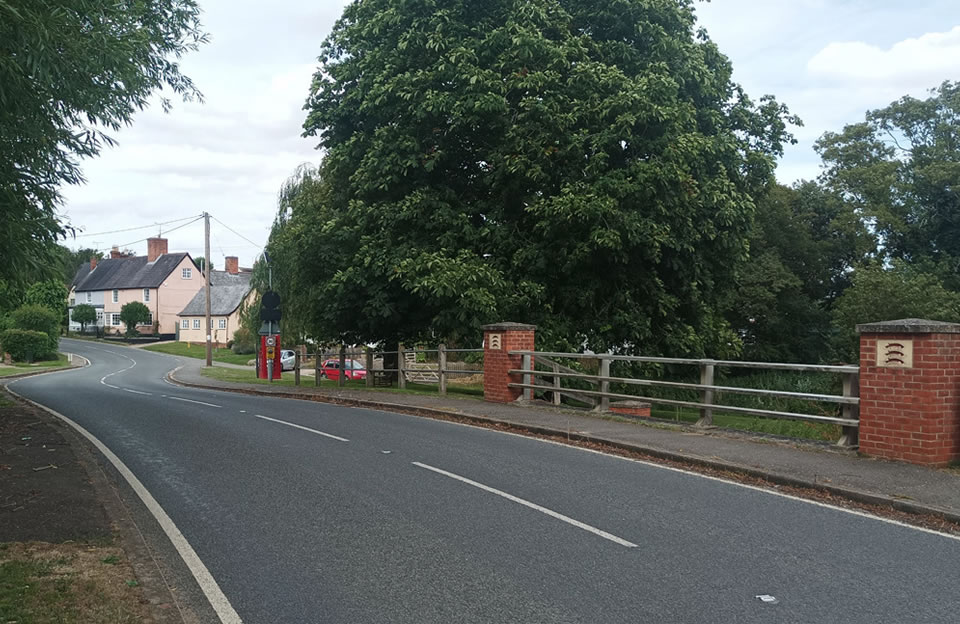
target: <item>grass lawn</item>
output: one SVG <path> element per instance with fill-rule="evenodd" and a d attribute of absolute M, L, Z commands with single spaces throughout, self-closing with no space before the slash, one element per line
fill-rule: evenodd
<path fill-rule="evenodd" d="M 258 379 L 253 370 L 230 369 L 221 367 L 203 368 L 202 375 L 222 381 L 239 383 L 271 384 L 268 380 Z M 432 384 L 408 383 L 405 389 L 391 388 L 368 388 L 364 381 L 347 380 L 345 389 L 375 392 L 387 392 L 417 395 L 438 395 L 438 385 Z M 483 394 L 482 385 L 466 385 L 448 384 L 448 396 L 455 398 L 482 398 Z M 294 375 L 292 371 L 284 372 L 282 380 L 272 382 L 273 385 L 294 386 Z M 338 387 L 338 382 L 322 378 L 319 387 L 332 390 Z M 314 376 L 301 375 L 301 386 L 314 386 Z"/>
<path fill-rule="evenodd" d="M 191 345 L 185 342 L 174 342 L 147 346 L 143 350 L 165 353 L 178 356 L 200 359 L 205 359 L 205 346 L 201 344 L 197 344 Z M 213 348 L 213 359 L 216 361 L 234 364 L 246 365 L 250 360 L 255 359 L 255 354 L 237 355 L 231 349 L 222 348 Z"/>
<path fill-rule="evenodd" d="M 67 356 L 61 353 L 55 360 L 43 361 L 31 363 L 14 362 L 12 368 L 4 367 L 0 369 L 0 377 L 19 374 L 32 370 L 43 369 L 51 369 L 64 367 L 68 367 L 70 364 L 67 359 Z"/>

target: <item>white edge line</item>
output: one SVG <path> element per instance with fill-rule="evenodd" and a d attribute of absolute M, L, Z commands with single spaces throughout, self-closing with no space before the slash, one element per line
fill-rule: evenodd
<path fill-rule="evenodd" d="M 193 403 L 216 408 L 221 408 L 222 406 L 210 403 L 189 399 L 167 395 L 166 398 L 180 401 Z"/>
<path fill-rule="evenodd" d="M 349 442 L 348 439 L 296 424 L 257 414 L 255 417 L 261 419 L 285 425 L 303 430 L 332 439 L 344 442 Z"/>
<path fill-rule="evenodd" d="M 127 388 L 122 388 L 120 389 L 126 392 L 142 395 L 151 396 L 152 396 L 152 394 L 148 392 L 144 392 Z"/>
<path fill-rule="evenodd" d="M 568 449 L 572 449 L 622 461 L 632 462 L 659 469 L 688 475 L 751 490 L 758 492 L 853 515 L 953 540 L 960 541 L 960 536 L 919 526 L 861 511 L 788 494 L 767 488 L 753 485 L 654 462 L 621 456 L 558 441 L 539 438 L 530 435 L 501 431 L 478 425 L 435 419 L 430 419 L 440 423 L 471 428 L 553 445 Z M 416 418 L 424 418 L 413 415 L 372 408 L 351 408 Z M 455 417 L 457 413 L 450 413 Z"/>
<path fill-rule="evenodd" d="M 549 516 L 623 546 L 636 549 L 637 545 L 607 532 L 526 500 L 459 475 L 419 462 L 412 462 L 413 465 L 462 482 L 545 514 Z"/>
<path fill-rule="evenodd" d="M 212 607 L 223 624 L 242 624 L 242 620 L 236 612 L 210 572 L 172 520 L 140 481 L 120 459 L 96 437 L 76 422 L 54 410 L 24 397 L 14 391 L 9 391 L 16 396 L 56 416 L 71 426 L 90 441 L 113 465 L 136 493 L 157 521 L 174 546 L 189 569 Z"/>

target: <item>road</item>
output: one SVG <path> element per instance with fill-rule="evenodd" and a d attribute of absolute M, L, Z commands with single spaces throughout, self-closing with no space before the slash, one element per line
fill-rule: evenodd
<path fill-rule="evenodd" d="M 417 417 L 307 402 L 174 387 L 162 378 L 178 361 L 171 356 L 81 341 L 64 341 L 61 348 L 87 357 L 93 364 L 82 370 L 24 378 L 10 388 L 69 417 L 90 431 L 129 468 L 177 526 L 244 623 L 350 622 L 445 623 L 458 622 L 956 622 L 960 606 L 955 583 L 960 574 L 960 540 L 692 474 L 513 435 Z M 758 595 L 775 596 L 777 603 L 760 601 Z"/>

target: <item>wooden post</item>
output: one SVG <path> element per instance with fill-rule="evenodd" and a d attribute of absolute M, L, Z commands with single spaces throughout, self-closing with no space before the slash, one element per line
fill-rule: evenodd
<path fill-rule="evenodd" d="M 398 388 L 403 389 L 406 387 L 405 362 L 403 343 L 398 343 L 398 365 L 397 363 L 398 370 Z"/>
<path fill-rule="evenodd" d="M 294 370 L 295 382 L 295 386 L 300 386 L 300 376 L 301 374 L 300 369 L 301 359 L 300 355 L 300 351 L 298 348 L 295 352 L 295 366 Z"/>
<path fill-rule="evenodd" d="M 553 404 L 558 406 L 561 405 L 561 396 L 560 392 L 561 384 L 561 378 L 558 374 L 553 377 L 553 384 L 554 390 L 552 393 L 552 400 Z M 558 364 L 554 363 L 552 366 L 553 373 L 558 373 L 560 372 Z"/>
<path fill-rule="evenodd" d="M 368 347 L 365 354 L 366 366 L 367 371 L 365 381 L 366 387 L 373 387 L 374 383 L 374 377 L 373 366 L 374 362 L 373 351 Z"/>
<path fill-rule="evenodd" d="M 700 363 L 700 383 L 703 385 L 714 385 L 714 376 L 715 368 L 713 362 L 709 363 Z M 695 426 L 708 426 L 712 425 L 712 420 L 713 410 L 707 406 L 700 409 L 700 417 Z M 700 394 L 701 398 L 701 403 L 708 405 L 713 405 L 714 395 L 713 390 L 701 390 Z"/>
<path fill-rule="evenodd" d="M 346 358 L 346 354 L 345 345 L 341 343 L 339 354 L 339 373 L 338 384 L 341 388 L 345 386 L 346 378 L 346 370 L 345 366 Z"/>
<path fill-rule="evenodd" d="M 609 393 L 610 381 L 601 380 L 599 389 L 602 394 L 598 405 L 597 410 L 601 412 L 608 412 L 610 403 L 609 397 L 604 394 Z M 601 357 L 599 373 L 600 377 L 605 378 L 610 376 L 610 366 L 611 362 L 609 359 Z"/>
<path fill-rule="evenodd" d="M 438 347 L 438 365 L 439 387 L 439 392 L 441 396 L 446 396 L 447 392 L 447 383 L 446 370 L 447 360 L 445 344 L 441 343 Z"/>
<path fill-rule="evenodd" d="M 859 373 L 844 373 L 842 376 L 842 389 L 844 397 L 859 397 Z M 854 447 L 858 446 L 858 441 L 859 427 L 843 426 L 842 433 L 837 445 L 847 447 Z M 853 404 L 844 404 L 842 407 L 842 418 L 859 420 L 859 405 Z"/>

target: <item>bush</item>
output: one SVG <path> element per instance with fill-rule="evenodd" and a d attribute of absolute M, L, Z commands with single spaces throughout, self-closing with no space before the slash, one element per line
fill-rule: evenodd
<path fill-rule="evenodd" d="M 0 333 L 0 350 L 9 353 L 15 361 L 30 362 L 36 360 L 51 359 L 56 355 L 56 350 L 52 348 L 49 336 L 44 332 L 19 329 L 9 329 Z"/>
<path fill-rule="evenodd" d="M 41 332 L 47 335 L 49 340 L 49 351 L 55 352 L 58 344 L 60 329 L 60 319 L 57 313 L 41 305 L 34 304 L 22 306 L 13 312 L 12 317 L 14 328 L 22 330 Z"/>
<path fill-rule="evenodd" d="M 239 327 L 234 333 L 232 344 L 229 348 L 236 354 L 252 354 L 257 352 L 255 336 L 246 327 Z"/>
<path fill-rule="evenodd" d="M 129 338 L 138 334 L 137 325 L 149 323 L 151 319 L 151 314 L 148 308 L 142 303 L 134 301 L 126 303 L 121 307 L 120 318 L 125 326 L 126 334 Z"/>

